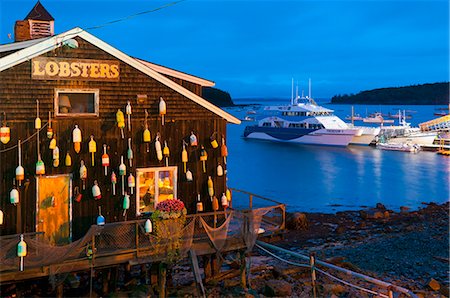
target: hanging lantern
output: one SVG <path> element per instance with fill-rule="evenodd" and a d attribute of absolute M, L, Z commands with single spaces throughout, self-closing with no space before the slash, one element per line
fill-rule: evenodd
<path fill-rule="evenodd" d="M 193 180 L 193 175 L 191 171 L 189 170 L 187 170 L 186 175 L 186 179 L 188 182 L 192 182 Z"/>
<path fill-rule="evenodd" d="M 80 172 L 80 179 L 81 179 L 83 184 L 82 188 L 84 191 L 85 187 L 85 182 L 87 178 L 87 169 L 85 165 L 83 160 L 81 160 L 81 164 L 79 172 Z"/>
<path fill-rule="evenodd" d="M 24 179 L 24 169 L 21 164 L 21 142 L 22 141 L 18 140 L 18 164 L 19 164 L 15 171 L 16 176 L 16 180 L 18 181 L 19 186 L 21 186 L 21 181 L 25 180 Z"/>
<path fill-rule="evenodd" d="M 122 195 L 126 194 L 125 193 L 124 182 L 124 178 L 126 174 L 126 167 L 124 163 L 123 162 L 123 156 L 121 156 L 121 164 L 119 166 L 119 176 L 121 176 L 122 184 Z"/>
<path fill-rule="evenodd" d="M 99 211 L 99 215 L 97 216 L 96 223 L 97 225 L 101 226 L 105 225 L 105 219 L 103 215 L 101 213 L 101 206 L 98 206 Z"/>
<path fill-rule="evenodd" d="M 145 129 L 143 133 L 143 140 L 145 144 L 146 142 L 146 152 L 149 152 L 149 144 L 151 141 L 151 134 L 148 128 L 147 120 L 148 114 L 147 110 L 145 110 Z"/>
<path fill-rule="evenodd" d="M 200 161 L 202 161 L 203 165 L 203 172 L 206 173 L 206 166 L 207 156 L 208 158 L 207 152 L 202 144 L 200 154 Z"/>
<path fill-rule="evenodd" d="M 4 116 L 4 123 L 2 127 L 0 129 L 0 140 L 3 144 L 7 144 L 10 140 L 10 129 L 11 128 L 7 127 L 6 118 L 6 114 L 7 113 L 3 112 Z"/>
<path fill-rule="evenodd" d="M 59 161 L 60 155 L 59 148 L 56 146 L 53 150 L 52 154 L 53 162 L 53 167 L 55 167 L 55 168 L 59 166 Z"/>
<path fill-rule="evenodd" d="M 133 194 L 133 189 L 135 186 L 135 178 L 132 174 L 131 172 L 128 177 L 128 187 L 130 188 L 130 192 L 132 196 Z"/>
<path fill-rule="evenodd" d="M 130 101 L 127 101 L 126 111 L 128 123 L 128 129 L 131 133 L 131 116 L 132 112 L 131 109 L 131 105 Z"/>
<path fill-rule="evenodd" d="M 3 225 L 4 219 L 4 214 L 2 210 L 0 210 L 0 225 Z"/>
<path fill-rule="evenodd" d="M 53 134 L 53 138 L 51 140 L 49 144 L 49 149 L 53 150 L 57 145 L 56 140 L 56 134 Z"/>
<path fill-rule="evenodd" d="M 45 167 L 44 163 L 41 159 L 41 157 L 42 156 L 38 155 L 38 160 L 36 164 L 36 175 L 44 175 L 45 173 Z"/>
<path fill-rule="evenodd" d="M 221 177 L 222 175 L 223 177 L 223 167 L 219 164 L 218 163 L 217 170 L 217 176 Z"/>
<path fill-rule="evenodd" d="M 131 138 L 128 138 L 128 144 L 127 157 L 129 161 L 130 168 L 132 167 L 133 153 L 131 145 Z"/>
<path fill-rule="evenodd" d="M 92 188 L 92 194 L 94 199 L 97 200 L 101 199 L 102 195 L 101 197 L 101 191 L 98 185 L 98 184 L 97 180 L 94 180 L 94 184 Z"/>
<path fill-rule="evenodd" d="M 70 165 L 71 167 L 72 163 L 71 157 L 69 153 L 69 152 L 66 153 L 65 162 L 65 166 L 69 167 Z"/>
<path fill-rule="evenodd" d="M 166 113 L 166 104 L 162 97 L 160 97 L 159 109 L 159 113 L 162 118 L 162 125 L 164 125 L 164 116 Z"/>
<path fill-rule="evenodd" d="M 112 194 L 115 195 L 115 187 L 117 182 L 117 178 L 115 173 L 116 172 L 112 171 L 111 178 L 112 190 Z"/>
<path fill-rule="evenodd" d="M 20 236 L 20 240 L 17 246 L 17 256 L 20 257 L 20 271 L 23 271 L 24 269 L 24 258 L 27 254 L 27 245 L 25 241 L 24 242 L 24 237 L 22 233 Z"/>
<path fill-rule="evenodd" d="M 15 187 L 11 190 L 10 195 L 10 203 L 14 205 L 17 205 L 19 202 L 19 193 L 18 191 Z"/>
<path fill-rule="evenodd" d="M 105 143 L 103 146 L 104 151 L 102 157 L 102 165 L 104 168 L 105 176 L 107 176 L 107 169 L 110 164 L 110 162 L 108 154 L 106 152 L 107 146 Z"/>
<path fill-rule="evenodd" d="M 91 154 L 91 161 L 93 167 L 94 165 L 94 157 L 97 150 L 96 142 L 94 140 L 94 136 L 92 135 L 91 134 L 89 143 L 88 145 L 89 151 Z"/>
<path fill-rule="evenodd" d="M 123 215 L 125 218 L 126 214 L 126 213 L 130 206 L 130 199 L 128 194 L 126 192 L 123 200 Z"/>
<path fill-rule="evenodd" d="M 212 207 L 213 211 L 215 211 L 219 210 L 219 204 L 218 200 L 216 196 L 213 196 L 212 201 Z"/>
<path fill-rule="evenodd" d="M 74 144 L 74 149 L 76 153 L 79 153 L 81 149 L 82 136 L 81 131 L 78 127 L 78 125 L 75 125 L 75 127 L 72 133 L 72 140 Z"/>
<path fill-rule="evenodd" d="M 158 132 L 156 137 L 155 144 L 155 148 L 157 156 L 157 158 L 160 162 L 162 160 L 163 156 L 161 148 L 161 144 L 159 140 L 160 138 L 160 136 Z"/>
<path fill-rule="evenodd" d="M 170 151 L 167 144 L 167 141 L 164 141 L 164 145 L 165 143 L 163 150 L 163 154 L 165 158 L 165 164 L 167 168 L 168 166 L 168 159 L 170 155 Z"/>
<path fill-rule="evenodd" d="M 152 228 L 153 230 L 152 223 L 150 220 L 150 219 L 147 219 L 145 223 L 144 228 L 146 234 L 152 233 Z"/>
<path fill-rule="evenodd" d="M 123 112 L 119 109 L 118 110 L 116 114 L 116 119 L 118 127 L 121 129 L 121 136 L 123 140 L 124 138 L 124 133 L 123 129 L 125 126 L 125 121 Z"/>
<path fill-rule="evenodd" d="M 190 144 L 190 146 L 195 147 L 198 145 L 197 137 L 196 136 L 192 130 L 191 133 L 191 134 L 189 138 Z"/>
<path fill-rule="evenodd" d="M 208 175 L 207 187 L 208 185 L 208 193 L 211 198 L 211 200 L 214 195 L 214 191 L 213 182 L 210 175 L 209 177 Z"/>
<path fill-rule="evenodd" d="M 53 135 L 53 130 L 51 124 L 51 111 L 49 111 L 49 118 L 47 130 L 47 137 L 48 139 L 52 139 Z M 52 149 L 51 147 L 50 149 Z"/>
<path fill-rule="evenodd" d="M 224 192 L 221 198 L 221 204 L 225 211 L 227 209 L 228 205 L 228 200 L 225 194 Z"/>
<path fill-rule="evenodd" d="M 37 106 L 37 113 L 35 121 L 35 129 L 37 130 L 41 129 L 41 119 L 39 117 L 39 100 L 36 100 Z"/>
<path fill-rule="evenodd" d="M 228 153 L 226 144 L 225 143 L 225 139 L 226 138 L 222 137 L 221 154 L 221 158 L 222 156 L 224 160 L 224 164 L 226 164 L 227 160 Z"/>
<path fill-rule="evenodd" d="M 204 208 L 203 209 L 203 204 L 201 200 L 200 194 L 198 194 L 198 197 L 196 207 L 197 212 L 203 212 Z"/>
<path fill-rule="evenodd" d="M 216 136 L 217 133 L 215 132 L 211 135 L 210 140 L 210 142 L 213 149 L 219 148 L 218 147 L 218 143 L 215 136 Z"/>
<path fill-rule="evenodd" d="M 185 143 L 183 140 L 183 147 L 181 157 L 184 169 L 184 173 L 186 173 L 187 167 L 188 158 L 188 154 L 185 147 Z"/>

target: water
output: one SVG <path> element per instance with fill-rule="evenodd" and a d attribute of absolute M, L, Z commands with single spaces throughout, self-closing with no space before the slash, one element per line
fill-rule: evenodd
<path fill-rule="evenodd" d="M 417 154 L 379 150 L 373 147 L 357 146 L 350 146 L 346 148 L 289 144 L 245 139 L 241 138 L 245 126 L 253 123 L 243 121 L 241 125 L 228 125 L 228 183 L 231 187 L 244 190 L 285 203 L 289 211 L 307 211 L 334 212 L 344 210 L 357 210 L 365 206 L 373 207 L 379 202 L 383 203 L 386 207 L 398 211 L 401 205 L 415 209 L 419 208 L 422 202 L 433 202 L 442 203 L 449 200 L 450 184 L 450 158 L 438 155 L 434 152 L 421 152 Z M 377 106 L 355 105 L 355 112 L 365 116 L 367 107 L 368 113 L 377 111 L 398 113 L 398 108 L 415 111 L 410 122 L 414 125 L 434 118 L 435 106 Z M 343 119 L 351 113 L 351 105 L 339 105 L 323 104 L 324 106 L 335 110 L 335 114 Z M 246 111 L 255 107 L 231 108 L 226 110 L 241 119 L 246 116 Z M 267 102 L 266 104 L 280 104 L 280 102 Z M 236 103 L 250 103 L 236 101 Z"/>

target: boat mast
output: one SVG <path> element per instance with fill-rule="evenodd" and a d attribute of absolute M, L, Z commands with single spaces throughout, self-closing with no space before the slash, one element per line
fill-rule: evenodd
<path fill-rule="evenodd" d="M 291 105 L 295 104 L 294 103 L 294 80 L 292 77 L 291 92 Z"/>
<path fill-rule="evenodd" d="M 312 98 L 311 95 L 311 78 L 309 78 L 309 96 L 308 94 L 310 100 Z"/>
<path fill-rule="evenodd" d="M 354 124 L 354 106 L 351 106 L 351 121 L 353 127 Z"/>
<path fill-rule="evenodd" d="M 298 83 L 297 81 L 296 90 L 296 95 L 295 99 L 296 97 L 295 103 L 298 104 L 298 96 L 299 98 L 298 93 Z"/>

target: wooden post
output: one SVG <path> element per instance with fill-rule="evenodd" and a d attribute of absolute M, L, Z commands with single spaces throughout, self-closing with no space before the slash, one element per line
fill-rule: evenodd
<path fill-rule="evenodd" d="M 211 256 L 209 255 L 205 255 L 207 256 L 203 256 L 204 271 L 205 279 L 206 280 L 208 280 L 212 275 L 212 271 Z"/>
<path fill-rule="evenodd" d="M 161 262 L 159 266 L 159 298 L 165 298 L 166 296 L 166 284 L 167 268 L 167 264 Z"/>
<path fill-rule="evenodd" d="M 240 274 L 241 286 L 243 289 L 247 289 L 246 271 L 246 262 L 245 253 L 246 252 L 242 251 L 240 253 Z"/>
<path fill-rule="evenodd" d="M 253 205 L 253 196 L 251 193 L 249 196 L 249 209 L 252 209 Z"/>
<path fill-rule="evenodd" d="M 63 291 L 64 287 L 64 284 L 62 283 L 58 285 L 56 289 L 56 297 L 60 298 L 64 297 Z"/>
<path fill-rule="evenodd" d="M 199 297 L 206 297 L 205 289 L 204 288 L 201 277 L 199 268 L 197 255 L 193 249 L 190 249 L 188 253 L 189 253 L 191 263 L 191 267 L 193 271 L 194 275 L 195 282 L 196 282 L 197 293 Z"/>
<path fill-rule="evenodd" d="M 313 293 L 313 297 L 315 298 L 317 297 L 316 288 L 316 282 L 315 265 L 315 261 L 314 254 L 310 254 L 310 259 L 311 275 L 312 281 Z"/>
<path fill-rule="evenodd" d="M 105 273 L 105 269 L 102 273 L 102 292 L 105 297 L 109 292 L 109 283 L 111 276 L 111 269 L 107 269 Z"/>

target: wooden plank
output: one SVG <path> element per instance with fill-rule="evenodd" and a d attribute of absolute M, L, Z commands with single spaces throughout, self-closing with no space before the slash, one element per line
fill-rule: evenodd
<path fill-rule="evenodd" d="M 194 250 L 190 248 L 189 252 L 190 260 L 192 269 L 194 274 L 194 278 L 195 280 L 198 293 L 198 295 L 202 297 L 206 297 L 206 294 L 205 289 L 202 282 L 202 278 L 200 274 L 200 270 L 197 256 Z"/>

